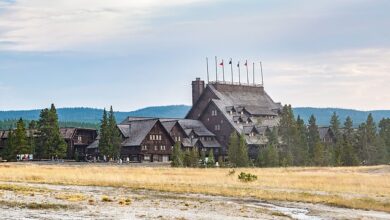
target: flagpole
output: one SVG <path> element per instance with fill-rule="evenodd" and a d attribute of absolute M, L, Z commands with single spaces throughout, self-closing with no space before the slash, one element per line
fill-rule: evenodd
<path fill-rule="evenodd" d="M 264 88 L 264 82 L 263 75 L 262 62 L 260 61 L 261 75 L 262 81 L 262 85 Z"/>
<path fill-rule="evenodd" d="M 216 77 L 216 84 L 218 81 L 218 67 L 217 60 L 217 56 L 215 56 L 215 63 Z"/>
<path fill-rule="evenodd" d="M 255 85 L 255 64 L 253 61 L 253 85 Z"/>
<path fill-rule="evenodd" d="M 233 71 L 232 62 L 232 58 L 230 58 L 231 72 L 231 77 L 232 81 L 231 81 L 233 85 L 234 80 L 233 77 Z"/>
<path fill-rule="evenodd" d="M 206 57 L 206 61 L 207 73 L 207 83 L 209 83 L 209 68 L 208 61 L 208 57 Z"/>
<path fill-rule="evenodd" d="M 241 85 L 240 76 L 240 63 L 238 60 L 238 66 L 237 64 L 239 75 L 239 85 Z"/>
<path fill-rule="evenodd" d="M 223 82 L 225 82 L 225 78 L 224 67 L 224 61 L 222 58 L 222 63 L 223 77 Z"/>
<path fill-rule="evenodd" d="M 248 66 L 247 59 L 245 65 L 246 63 L 245 67 L 246 65 L 247 79 L 247 83 L 249 86 L 249 77 Z"/>

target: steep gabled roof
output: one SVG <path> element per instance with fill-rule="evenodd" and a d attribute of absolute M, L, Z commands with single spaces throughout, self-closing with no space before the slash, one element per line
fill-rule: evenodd
<path fill-rule="evenodd" d="M 122 130 L 125 131 L 124 136 L 127 138 L 123 141 L 122 146 L 139 146 L 157 122 L 159 122 L 158 119 L 147 119 L 145 120 L 139 120 L 131 121 L 127 122 L 128 129 L 123 129 L 122 127 L 121 131 L 122 133 Z"/>
<path fill-rule="evenodd" d="M 74 134 L 76 130 L 76 128 L 60 128 L 60 132 L 61 136 L 65 139 L 72 139 Z"/>
<path fill-rule="evenodd" d="M 267 94 L 262 86 L 237 85 L 213 83 L 214 84 L 208 84 L 205 90 L 212 96 L 209 95 L 204 97 L 203 93 L 190 111 L 187 117 L 200 118 L 211 105 L 215 105 L 219 111 L 234 129 L 239 133 L 250 133 L 254 128 L 258 133 L 262 133 L 257 130 L 256 127 L 272 127 L 277 126 L 279 119 L 279 114 L 282 107 L 280 103 L 274 102 L 268 94 Z M 259 141 L 253 140 L 246 139 L 248 143 L 263 143 L 259 136 Z M 215 97 L 208 100 L 207 105 L 204 105 L 206 97 Z M 200 115 L 194 115 L 194 113 L 200 113 Z M 251 128 L 245 126 L 256 126 Z M 202 103 L 201 99 L 204 99 Z"/>

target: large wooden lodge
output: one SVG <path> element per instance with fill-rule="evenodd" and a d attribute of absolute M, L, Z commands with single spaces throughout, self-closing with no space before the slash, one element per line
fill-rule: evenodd
<path fill-rule="evenodd" d="M 142 117 L 128 117 L 117 126 L 121 136 L 120 158 L 134 162 L 166 162 L 170 160 L 174 144 L 179 141 L 183 150 L 190 150 L 195 147 L 200 151 L 204 151 L 207 156 L 211 149 L 216 157 L 226 157 L 229 139 L 232 132 L 243 135 L 247 144 L 250 158 L 256 158 L 260 147 L 264 147 L 267 143 L 266 131 L 278 125 L 282 108 L 281 103 L 274 102 L 264 89 L 264 85 L 223 82 L 211 82 L 207 84 L 198 77 L 192 84 L 192 99 L 193 105 L 185 119 Z M 104 156 L 99 154 L 99 137 L 96 130 L 79 128 L 61 128 L 60 132 L 68 146 L 67 158 L 72 159 L 76 156 L 84 158 L 91 157 Z M 329 128 L 320 128 L 319 132 L 322 140 L 327 143 L 332 142 L 333 134 Z M 0 150 L 6 146 L 8 131 L 0 131 Z"/>

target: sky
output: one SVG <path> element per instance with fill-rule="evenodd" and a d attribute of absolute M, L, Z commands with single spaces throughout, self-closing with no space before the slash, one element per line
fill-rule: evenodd
<path fill-rule="evenodd" d="M 248 60 L 250 74 L 255 61 L 255 83 L 260 83 L 259 61 L 263 63 L 264 85 L 266 90 L 274 100 L 297 107 L 339 107 L 363 110 L 390 109 L 390 0 L 216 0 L 212 1 L 198 0 L 0 0 L 0 110 L 40 109 L 55 103 L 57 107 L 89 107 L 100 108 L 113 106 L 115 110 L 128 111 L 148 106 L 179 104 L 191 105 L 191 81 L 198 77 L 206 79 L 206 56 L 210 62 L 210 80 L 215 80 L 215 69 L 214 56 L 225 60 L 225 75 L 230 79 L 230 67 L 226 61 L 233 58 L 234 80 L 238 80 L 237 61 L 243 63 Z M 246 69 L 241 65 L 242 81 L 246 82 Z M 222 80 L 222 67 L 218 66 L 219 80 Z"/>

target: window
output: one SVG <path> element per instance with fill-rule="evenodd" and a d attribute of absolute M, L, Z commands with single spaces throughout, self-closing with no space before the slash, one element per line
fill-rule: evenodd
<path fill-rule="evenodd" d="M 144 155 L 144 160 L 146 161 L 150 161 L 150 156 L 148 155 Z"/>
<path fill-rule="evenodd" d="M 221 130 L 220 129 L 220 125 L 218 124 L 216 125 L 215 125 L 214 129 L 217 131 Z"/>
<path fill-rule="evenodd" d="M 148 148 L 145 144 L 143 147 L 142 145 L 142 150 L 148 150 Z"/>
<path fill-rule="evenodd" d="M 82 142 L 82 136 L 78 136 L 78 138 L 77 139 L 79 143 Z"/>
<path fill-rule="evenodd" d="M 151 134 L 149 139 L 152 140 L 153 140 L 152 137 L 152 136 Z"/>
<path fill-rule="evenodd" d="M 166 150 L 166 146 L 162 145 L 160 147 L 161 152 L 162 151 Z"/>
<path fill-rule="evenodd" d="M 154 149 L 156 152 L 158 150 L 158 146 L 155 146 Z"/>
<path fill-rule="evenodd" d="M 211 115 L 213 116 L 217 116 L 217 110 L 212 110 Z"/>

